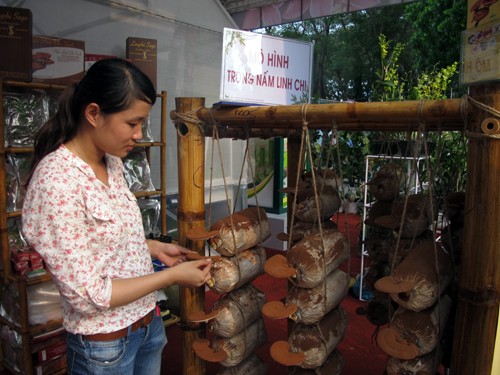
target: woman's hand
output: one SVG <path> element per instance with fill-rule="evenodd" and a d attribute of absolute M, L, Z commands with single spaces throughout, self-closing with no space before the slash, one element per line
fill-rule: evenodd
<path fill-rule="evenodd" d="M 188 249 L 179 245 L 171 243 L 164 243 L 159 241 L 153 240 L 146 240 L 147 244 L 152 257 L 157 259 L 161 262 L 169 267 L 175 266 L 185 261 L 186 261 L 186 253 L 196 253 Z"/>
<path fill-rule="evenodd" d="M 168 272 L 173 283 L 176 284 L 187 287 L 199 287 L 211 281 L 212 277 L 210 273 L 212 262 L 211 258 L 205 258 L 199 260 L 183 262 L 175 267 L 167 269 L 160 272 Z"/>

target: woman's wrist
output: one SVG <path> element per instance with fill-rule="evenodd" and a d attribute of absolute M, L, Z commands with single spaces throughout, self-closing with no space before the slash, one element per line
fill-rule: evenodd
<path fill-rule="evenodd" d="M 157 257 L 157 251 L 158 251 L 157 247 L 158 241 L 150 239 L 146 239 L 146 243 L 148 247 L 149 253 L 150 251 L 150 256 L 154 259 L 158 258 Z"/>

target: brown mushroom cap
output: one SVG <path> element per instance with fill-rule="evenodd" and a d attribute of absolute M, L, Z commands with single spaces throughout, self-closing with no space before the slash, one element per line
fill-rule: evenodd
<path fill-rule="evenodd" d="M 299 365 L 304 362 L 305 358 L 305 354 L 302 352 L 291 352 L 289 343 L 286 341 L 277 341 L 271 345 L 270 351 L 271 357 L 277 362 L 286 366 L 292 366 Z"/>
<path fill-rule="evenodd" d="M 219 234 L 219 230 L 208 231 L 201 227 L 196 227 L 189 229 L 186 234 L 186 237 L 190 240 L 196 241 L 197 240 L 207 240 Z"/>
<path fill-rule="evenodd" d="M 296 275 L 297 271 L 295 268 L 291 267 L 287 260 L 285 256 L 278 254 L 273 256 L 266 261 L 263 266 L 265 273 L 276 278 L 288 278 Z"/>
<path fill-rule="evenodd" d="M 399 332 L 395 329 L 389 326 L 388 328 L 381 330 L 377 336 L 377 343 L 382 350 L 389 355 L 393 357 L 406 360 L 410 360 L 416 358 L 420 353 L 419 348 L 413 343 L 409 342 L 402 338 Z"/>
<path fill-rule="evenodd" d="M 195 311 L 188 315 L 187 320 L 193 322 L 206 322 L 213 319 L 217 317 L 220 312 L 220 310 L 213 310 L 212 312 L 206 313 L 204 311 L 200 310 L 201 311 Z"/>
<path fill-rule="evenodd" d="M 195 352 L 197 356 L 206 361 L 219 363 L 223 361 L 227 358 L 227 354 L 224 350 L 214 351 L 210 346 L 209 340 L 205 339 L 199 339 L 193 342 L 192 347 Z"/>
<path fill-rule="evenodd" d="M 262 310 L 262 314 L 267 317 L 273 319 L 280 319 L 287 318 L 294 314 L 298 309 L 297 305 L 293 304 L 288 304 L 286 305 L 279 301 L 270 301 L 263 306 Z"/>

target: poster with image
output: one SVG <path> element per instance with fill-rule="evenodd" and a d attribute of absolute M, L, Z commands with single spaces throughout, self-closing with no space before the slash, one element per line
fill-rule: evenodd
<path fill-rule="evenodd" d="M 460 73 L 460 78 L 461 84 L 471 84 L 489 81 L 497 81 L 500 77 L 499 53 L 500 33 L 500 19 L 472 29 L 465 30 L 462 34 L 462 63 Z"/>
<path fill-rule="evenodd" d="M 286 172 L 287 159 L 286 148 L 286 139 L 278 138 L 272 139 L 251 139 L 249 150 L 252 168 L 248 173 L 247 202 L 249 206 L 258 206 L 263 208 L 268 212 L 281 214 L 286 211 L 287 204 L 286 195 L 279 190 L 287 185 Z"/>

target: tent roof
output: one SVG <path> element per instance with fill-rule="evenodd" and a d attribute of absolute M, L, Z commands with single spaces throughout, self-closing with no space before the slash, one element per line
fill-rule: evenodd
<path fill-rule="evenodd" d="M 220 0 L 221 3 L 234 20 L 238 27 L 245 30 L 250 30 L 308 19 L 361 10 L 376 7 L 409 2 L 415 0 L 284 0 Z"/>

